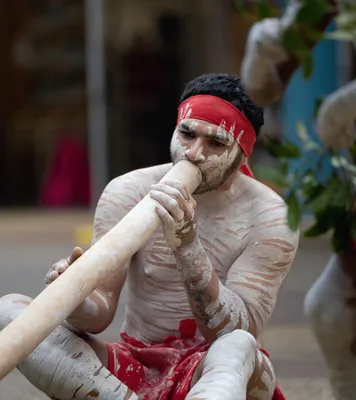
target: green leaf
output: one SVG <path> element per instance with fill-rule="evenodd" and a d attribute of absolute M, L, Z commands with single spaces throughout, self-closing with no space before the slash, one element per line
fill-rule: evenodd
<path fill-rule="evenodd" d="M 316 29 L 312 27 L 303 27 L 303 32 L 306 38 L 310 40 L 310 41 L 314 43 L 318 43 L 319 42 L 325 38 L 325 33 L 323 32 L 321 32 Z"/>
<path fill-rule="evenodd" d="M 327 187 L 322 189 L 321 193 L 305 205 L 305 209 L 316 213 L 321 213 L 325 210 L 326 210 L 329 205 L 334 195 L 334 191 L 336 190 L 336 186 L 335 182 L 330 182 Z"/>
<path fill-rule="evenodd" d="M 306 142 L 310 140 L 310 135 L 309 137 L 308 131 L 304 123 L 300 121 L 297 121 L 296 125 L 296 129 L 298 137 L 304 142 Z"/>
<path fill-rule="evenodd" d="M 343 181 L 334 192 L 334 194 L 331 201 L 331 204 L 336 207 L 339 207 L 345 210 L 349 210 L 350 208 L 353 204 L 353 198 L 351 190 L 350 183 L 347 181 Z"/>
<path fill-rule="evenodd" d="M 257 178 L 276 185 L 279 187 L 284 188 L 285 188 L 289 186 L 289 184 L 287 180 L 285 175 L 280 171 L 270 167 L 258 165 L 257 164 L 254 168 L 255 173 Z"/>
<path fill-rule="evenodd" d="M 282 144 L 275 140 L 270 140 L 266 142 L 266 147 L 271 154 L 275 157 L 280 158 L 297 158 L 301 157 L 301 153 L 298 147 L 298 146 L 291 142 L 287 141 L 286 142 Z"/>
<path fill-rule="evenodd" d="M 316 221 L 311 227 L 304 232 L 304 237 L 316 237 L 327 233 L 330 229 L 334 229 L 337 222 L 345 213 L 344 208 L 332 207 L 327 208 L 324 212 L 315 214 Z"/>
<path fill-rule="evenodd" d="M 325 1 L 320 0 L 318 1 L 314 1 L 306 2 L 299 10 L 296 16 L 296 22 L 305 24 L 309 25 L 313 25 L 322 19 L 328 9 L 327 5 Z"/>
<path fill-rule="evenodd" d="M 310 151 L 315 151 L 322 152 L 323 148 L 321 145 L 311 139 L 308 133 L 308 131 L 306 125 L 301 121 L 297 121 L 296 125 L 296 129 L 298 137 L 299 137 L 302 142 L 304 153 Z"/>
<path fill-rule="evenodd" d="M 313 113 L 314 117 L 316 118 L 319 111 L 320 107 L 324 101 L 324 98 L 322 97 L 320 97 L 315 100 L 315 101 Z"/>
<path fill-rule="evenodd" d="M 354 146 L 349 147 L 349 149 L 348 149 L 352 157 L 356 158 L 356 145 L 352 145 Z"/>
<path fill-rule="evenodd" d="M 287 159 L 281 159 L 280 161 L 281 171 L 284 176 L 287 176 L 288 172 L 289 166 Z"/>
<path fill-rule="evenodd" d="M 317 237 L 326 233 L 329 229 L 330 231 L 330 227 L 322 223 L 317 221 L 309 228 L 305 231 L 304 232 L 303 236 L 310 238 L 313 237 Z"/>
<path fill-rule="evenodd" d="M 260 19 L 271 18 L 275 17 L 279 15 L 278 9 L 272 6 L 266 1 L 256 1 L 255 7 L 254 9 L 255 13 Z"/>
<path fill-rule="evenodd" d="M 301 190 L 304 197 L 305 197 L 310 201 L 314 199 L 322 193 L 325 189 L 325 187 L 318 182 L 316 177 L 315 174 L 311 172 L 307 172 L 305 176 L 303 178 L 301 184 Z"/>
<path fill-rule="evenodd" d="M 313 71 L 314 61 L 312 54 L 308 46 L 304 40 L 298 29 L 293 25 L 283 31 L 282 36 L 282 42 L 287 52 L 291 53 L 296 55 L 300 63 L 302 70 L 304 78 L 307 79 L 310 77 Z"/>
<path fill-rule="evenodd" d="M 283 31 L 282 36 L 282 41 L 285 48 L 287 52 L 292 53 L 309 50 L 306 44 L 297 29 L 293 26 L 291 26 Z"/>
<path fill-rule="evenodd" d="M 297 195 L 295 190 L 292 190 L 290 194 L 286 200 L 286 202 L 288 206 L 287 218 L 289 226 L 293 231 L 297 231 L 299 227 L 300 222 L 301 212 L 299 203 Z"/>
<path fill-rule="evenodd" d="M 316 151 L 322 154 L 324 150 L 324 147 L 316 142 L 311 140 L 307 142 L 306 142 L 304 146 L 304 151 L 307 152 L 312 151 Z"/>
<path fill-rule="evenodd" d="M 311 53 L 308 48 L 307 50 L 303 50 L 299 51 L 296 52 L 298 58 L 301 65 L 304 80 L 305 79 L 309 79 L 312 74 L 314 66 L 314 59 L 312 53 Z"/>

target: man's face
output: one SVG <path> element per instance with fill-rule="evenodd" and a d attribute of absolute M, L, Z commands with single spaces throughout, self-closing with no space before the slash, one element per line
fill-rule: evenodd
<path fill-rule="evenodd" d="M 202 181 L 195 193 L 200 194 L 217 189 L 224 184 L 231 174 L 239 168 L 243 157 L 241 149 L 231 133 L 229 133 L 221 124 L 219 127 L 208 122 L 195 119 L 185 118 L 179 123 L 173 135 L 170 149 L 172 162 L 174 164 L 182 160 L 189 160 L 196 164 L 202 173 Z"/>

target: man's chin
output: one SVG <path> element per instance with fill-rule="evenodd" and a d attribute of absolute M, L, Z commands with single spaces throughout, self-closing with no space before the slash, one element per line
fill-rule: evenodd
<path fill-rule="evenodd" d="M 218 186 L 214 186 L 204 183 L 200 185 L 199 185 L 197 189 L 193 192 L 194 195 L 198 195 L 203 194 L 217 190 L 220 187 Z"/>

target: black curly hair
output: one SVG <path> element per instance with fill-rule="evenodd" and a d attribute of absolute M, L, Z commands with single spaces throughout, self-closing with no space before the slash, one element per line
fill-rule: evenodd
<path fill-rule="evenodd" d="M 219 97 L 233 104 L 237 109 L 243 113 L 250 122 L 255 130 L 256 136 L 260 133 L 260 130 L 264 123 L 264 112 L 262 108 L 254 104 L 244 91 L 240 78 L 236 75 L 223 73 L 209 73 L 196 77 L 187 84 L 180 98 L 180 103 L 181 103 L 191 96 L 205 94 Z"/>

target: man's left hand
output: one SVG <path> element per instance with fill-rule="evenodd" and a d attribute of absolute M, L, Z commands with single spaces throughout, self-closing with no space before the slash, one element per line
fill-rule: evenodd
<path fill-rule="evenodd" d="M 195 217 L 196 203 L 192 196 L 189 194 L 184 184 L 174 181 L 168 181 L 152 185 L 150 192 L 150 197 L 158 203 L 154 209 L 161 220 L 163 225 L 163 231 L 168 244 L 173 250 L 192 242 L 196 235 L 196 226 Z"/>

